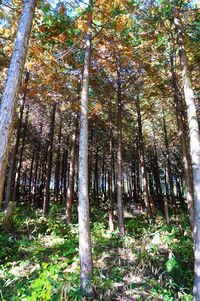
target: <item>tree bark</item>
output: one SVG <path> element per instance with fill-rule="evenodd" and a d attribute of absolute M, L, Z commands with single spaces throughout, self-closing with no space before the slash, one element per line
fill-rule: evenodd
<path fill-rule="evenodd" d="M 172 174 L 171 163 L 169 153 L 169 146 L 168 142 L 167 131 L 165 117 L 164 109 L 162 107 L 163 119 L 163 127 L 165 142 L 166 154 L 167 168 L 170 191 L 170 194 L 172 201 L 175 217 L 176 215 L 177 217 L 178 211 L 176 200 L 174 195 L 173 184 L 173 179 Z"/>
<path fill-rule="evenodd" d="M 28 118 L 29 112 L 29 108 L 27 108 L 25 120 L 24 125 L 22 141 L 21 146 L 19 157 L 19 159 L 16 173 L 15 178 L 14 188 L 12 198 L 13 202 L 16 202 L 18 190 L 19 188 L 19 183 L 21 172 L 22 160 L 24 148 L 26 135 L 27 130 Z"/>
<path fill-rule="evenodd" d="M 66 148 L 63 152 L 62 159 L 61 177 L 61 195 L 60 199 L 61 203 L 62 201 L 66 202 L 67 186 L 66 188 L 67 176 L 67 169 L 68 155 L 68 151 Z"/>
<path fill-rule="evenodd" d="M 105 163 L 105 153 L 103 152 L 102 167 L 102 171 L 101 184 L 102 200 L 104 201 L 106 197 L 105 196 L 106 192 L 105 183 L 106 178 Z"/>
<path fill-rule="evenodd" d="M 118 112 L 118 143 L 117 162 L 118 171 L 117 186 L 117 195 L 118 213 L 119 233 L 121 238 L 125 235 L 124 222 L 123 209 L 122 190 L 122 109 L 121 90 L 121 83 L 120 72 L 120 68 L 121 67 L 117 66 L 117 92 Z"/>
<path fill-rule="evenodd" d="M 92 163 L 93 147 L 93 128 L 91 128 L 90 135 L 90 140 L 88 154 L 88 186 L 89 196 L 93 195 L 92 194 L 92 181 L 93 183 L 92 178 Z"/>
<path fill-rule="evenodd" d="M 109 145 L 109 200 L 110 205 L 109 208 L 109 228 L 112 233 L 114 230 L 114 222 L 113 205 L 113 170 L 112 165 L 113 147 L 113 133 L 112 116 L 112 108 L 110 103 L 109 118 L 110 116 L 110 135 L 109 140 L 110 138 Z"/>
<path fill-rule="evenodd" d="M 47 163 L 46 176 L 46 180 L 44 190 L 43 210 L 43 215 L 45 215 L 48 211 L 49 207 L 50 195 L 50 184 L 51 178 L 52 160 L 53 141 L 54 131 L 55 116 L 56 108 L 56 104 L 53 104 L 52 112 L 51 117 L 50 133 L 49 138 L 49 144 L 47 154 Z"/>
<path fill-rule="evenodd" d="M 16 137 L 15 144 L 13 147 L 11 157 L 10 163 L 7 180 L 6 194 L 6 198 L 5 200 L 6 204 L 6 208 L 8 207 L 8 203 L 12 201 L 13 186 L 14 182 L 15 173 L 15 169 L 17 157 L 18 147 L 19 149 L 20 135 L 22 123 L 23 114 L 25 101 L 25 97 L 23 97 L 22 102 L 20 109 L 20 113 L 17 125 L 16 133 Z"/>
<path fill-rule="evenodd" d="M 188 149 L 187 134 L 188 136 L 187 122 L 185 119 L 184 109 L 184 105 L 183 101 L 182 96 L 179 90 L 176 73 L 174 69 L 174 64 L 173 55 L 174 51 L 170 53 L 171 74 L 172 78 L 172 85 L 174 97 L 175 112 L 176 112 L 178 131 L 178 136 L 180 137 L 181 145 L 182 156 L 184 169 L 184 174 L 186 190 L 186 194 L 187 198 L 189 215 L 190 219 L 190 227 L 192 232 L 192 236 L 193 236 L 194 224 L 194 200 L 193 179 L 191 161 L 190 153 L 189 153 Z"/>
<path fill-rule="evenodd" d="M 139 137 L 137 137 L 136 144 L 136 157 L 137 155 L 136 160 L 136 180 L 137 194 L 137 198 L 138 202 L 140 205 L 140 209 L 143 213 L 144 209 L 142 197 L 142 194 L 140 180 L 140 160 L 139 147 L 140 149 L 139 144 Z"/>
<path fill-rule="evenodd" d="M 179 52 L 182 70 L 182 75 L 184 90 L 185 101 L 187 109 L 187 115 L 189 130 L 191 159 L 193 172 L 194 199 L 194 211 L 195 215 L 194 234 L 194 242 L 195 246 L 194 251 L 195 262 L 194 269 L 195 275 L 193 293 L 193 301 L 200 301 L 200 189 L 199 191 L 200 183 L 200 136 L 196 110 L 194 98 L 194 94 L 191 81 L 190 75 L 188 67 L 186 51 L 184 47 L 183 37 L 182 36 L 180 20 L 176 17 L 174 17 L 174 21 L 177 40 L 179 47 Z"/>
<path fill-rule="evenodd" d="M 55 202 L 58 203 L 59 193 L 59 184 L 60 168 L 60 149 L 61 139 L 62 123 L 62 119 L 60 122 L 58 138 L 57 150 L 56 157 L 55 175 L 55 185 L 54 183 L 55 187 L 54 189 L 55 197 Z"/>
<path fill-rule="evenodd" d="M 18 92 L 27 52 L 28 44 L 33 18 L 36 0 L 25 0 L 17 32 L 13 53 L 10 65 L 7 76 L 3 94 L 0 106 L 0 134 L 1 138 L 0 149 L 0 208 L 2 201 L 4 184 L 5 180 L 5 175 L 8 156 L 9 147 L 10 141 L 13 125 L 13 121 Z"/>
<path fill-rule="evenodd" d="M 160 201 L 162 201 L 159 203 L 163 204 L 163 208 L 165 215 L 167 225 L 168 225 L 170 221 L 169 218 L 168 201 L 166 197 L 163 197 L 163 195 L 160 180 L 160 176 L 158 163 L 158 159 L 156 143 L 156 138 L 155 133 L 154 122 L 152 119 L 153 131 L 154 149 L 154 162 L 153 167 L 154 171 L 155 183 L 157 195 Z"/>
<path fill-rule="evenodd" d="M 140 162 L 142 174 L 142 181 L 143 187 L 144 201 L 147 212 L 147 218 L 150 219 L 152 218 L 152 214 L 149 197 L 148 190 L 146 167 L 145 163 L 144 152 L 144 148 L 142 132 L 142 128 L 141 115 L 139 101 L 139 94 L 137 94 L 136 104 L 137 112 L 138 130 L 138 134 L 140 153 Z"/>
<path fill-rule="evenodd" d="M 17 175 L 15 175 L 15 167 L 17 159 L 17 154 L 19 146 L 21 129 L 22 125 L 23 115 L 26 98 L 27 88 L 29 77 L 29 72 L 26 72 L 25 83 L 25 87 L 24 94 L 22 99 L 22 103 L 20 109 L 20 114 L 18 122 L 16 136 L 16 140 L 15 145 L 12 151 L 11 164 L 9 170 L 7 182 L 6 199 L 6 208 L 8 205 L 9 201 L 13 201 L 16 202 L 16 198 L 15 189 L 15 177 L 17 177 Z M 21 147 L 23 150 L 24 139 L 25 139 L 23 135 L 22 141 L 22 145 Z M 20 152 L 19 165 L 22 163 L 20 163 L 21 155 L 21 150 Z M 27 120 L 26 121 L 27 118 L 25 116 L 25 124 Z M 15 198 L 13 198 L 13 194 L 15 197 Z"/>
<path fill-rule="evenodd" d="M 89 8 L 90 9 L 88 17 L 88 29 L 86 41 L 86 49 L 84 63 L 83 80 L 82 84 L 81 103 L 80 131 L 79 156 L 79 204 L 78 209 L 79 231 L 79 246 L 80 268 L 80 273 L 81 287 L 88 295 L 92 295 L 93 291 L 91 284 L 91 279 L 93 271 L 93 267 L 91 245 L 90 233 L 89 218 L 89 207 L 88 184 L 88 106 L 89 90 L 90 68 L 91 53 L 92 23 L 92 0 L 90 0 Z"/>
<path fill-rule="evenodd" d="M 35 152 L 34 150 L 32 157 L 30 169 L 29 182 L 29 190 L 28 201 L 28 205 L 30 208 L 32 201 L 32 186 L 33 182 L 32 184 L 33 172 L 33 168 L 35 157 Z"/>
<path fill-rule="evenodd" d="M 36 151 L 35 158 L 35 164 L 33 172 L 33 184 L 31 190 L 31 200 L 30 204 L 32 208 L 35 204 L 36 199 L 37 185 L 37 177 L 38 173 L 39 157 L 39 153 L 40 152 Z"/>
<path fill-rule="evenodd" d="M 71 147 L 69 163 L 69 176 L 67 193 L 66 212 L 66 224 L 70 224 L 72 221 L 72 206 L 74 187 L 74 178 L 75 160 L 76 150 L 76 146 L 78 131 L 78 113 L 76 113 L 75 120 L 74 132 L 72 136 Z"/>
<path fill-rule="evenodd" d="M 137 155 L 135 145 L 133 140 L 132 160 L 131 165 L 130 170 L 131 168 L 131 185 L 132 189 L 131 193 L 133 201 L 133 202 L 137 204 L 139 202 L 137 190 Z"/>
<path fill-rule="evenodd" d="M 98 150 L 97 148 L 95 155 L 95 163 L 94 178 L 94 199 L 97 206 L 99 207 L 99 186 L 98 179 L 99 181 L 98 170 Z"/>

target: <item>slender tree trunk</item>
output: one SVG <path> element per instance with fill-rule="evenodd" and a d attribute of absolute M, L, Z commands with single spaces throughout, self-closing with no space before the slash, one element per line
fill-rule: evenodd
<path fill-rule="evenodd" d="M 64 150 L 62 158 L 62 163 L 61 180 L 61 200 L 65 202 L 66 204 L 67 188 L 67 172 L 68 156 L 68 150 Z"/>
<path fill-rule="evenodd" d="M 171 167 L 171 163 L 169 153 L 169 147 L 167 135 L 167 131 L 165 117 L 164 109 L 162 107 L 163 117 L 163 128 L 165 140 L 166 154 L 167 165 L 168 177 L 170 190 L 170 194 L 172 201 L 175 217 L 176 215 L 177 217 L 178 211 L 176 200 L 174 195 L 173 182 L 172 172 Z"/>
<path fill-rule="evenodd" d="M 22 104 L 21 104 L 19 117 L 17 126 L 16 135 L 16 139 L 15 144 L 12 150 L 12 153 L 10 163 L 7 180 L 6 195 L 6 208 L 8 207 L 8 203 L 12 201 L 13 185 L 14 183 L 15 169 L 17 157 L 18 147 L 19 149 L 20 135 L 22 123 L 23 114 L 25 101 L 25 95 L 22 100 Z"/>
<path fill-rule="evenodd" d="M 82 85 L 81 102 L 80 134 L 79 153 L 79 204 L 78 208 L 79 230 L 79 246 L 80 268 L 80 272 L 81 288 L 86 291 L 87 294 L 92 295 L 93 291 L 91 284 L 91 279 L 93 272 L 93 267 L 91 247 L 90 229 L 89 222 L 89 207 L 88 184 L 88 104 L 89 90 L 90 68 L 91 51 L 92 25 L 92 0 L 90 0 L 89 8 L 90 8 L 89 14 L 87 38 L 86 43 L 86 48 L 84 64 L 83 79 Z"/>
<path fill-rule="evenodd" d="M 132 188 L 131 195 L 134 203 L 138 203 L 139 199 L 138 201 L 137 190 L 137 176 L 136 178 L 137 170 L 136 166 L 137 162 L 137 157 L 135 145 L 133 140 L 133 148 L 132 155 L 131 168 L 130 166 L 131 172 L 131 186 Z"/>
<path fill-rule="evenodd" d="M 117 162 L 118 173 L 117 184 L 117 195 L 118 213 L 119 233 L 121 238 L 125 235 L 124 222 L 123 209 L 122 190 L 122 109 L 121 90 L 121 83 L 120 72 L 120 68 L 118 65 L 117 74 L 117 91 L 118 111 L 118 143 Z"/>
<path fill-rule="evenodd" d="M 181 203 L 183 201 L 183 197 L 180 184 L 180 179 L 178 173 L 176 173 L 176 193 L 177 197 Z"/>
<path fill-rule="evenodd" d="M 93 128 L 91 128 L 91 135 L 89 147 L 88 156 L 88 187 L 89 195 L 93 194 L 92 193 L 92 162 L 93 146 Z"/>
<path fill-rule="evenodd" d="M 104 181 L 104 199 L 106 202 L 107 198 L 107 171 L 105 167 Z"/>
<path fill-rule="evenodd" d="M 168 175 L 168 171 L 166 161 L 165 164 L 164 169 L 164 173 L 165 187 L 165 193 L 167 198 L 169 198 L 169 180 L 167 179 L 169 179 Z M 165 154 L 164 152 L 164 156 L 165 158 Z"/>
<path fill-rule="evenodd" d="M 3 94 L 0 106 L 0 134 L 1 138 L 0 149 L 0 209 L 1 207 L 5 178 L 5 174 L 6 170 L 8 155 L 10 140 L 12 132 L 14 115 L 15 109 L 21 77 L 23 70 L 27 51 L 29 38 L 32 24 L 34 11 L 36 3 L 36 0 L 25 0 L 20 21 L 18 28 L 12 57 L 6 80 Z"/>
<path fill-rule="evenodd" d="M 27 108 L 25 120 L 24 125 L 22 141 L 21 146 L 19 158 L 17 169 L 15 177 L 14 190 L 13 189 L 12 201 L 15 202 L 16 202 L 18 190 L 19 188 L 19 182 L 21 173 L 21 169 L 23 156 L 25 141 L 27 129 L 28 122 L 29 108 Z"/>
<path fill-rule="evenodd" d="M 31 191 L 31 202 L 30 204 L 32 208 L 35 204 L 36 199 L 37 187 L 37 179 L 38 171 L 39 159 L 39 155 L 38 151 L 36 151 L 35 158 L 35 164 L 33 172 L 33 183 Z"/>
<path fill-rule="evenodd" d="M 141 115 L 139 101 L 139 94 L 137 94 L 136 106 L 137 110 L 138 126 L 138 136 L 139 140 L 140 156 L 140 162 L 142 174 L 142 181 L 143 187 L 144 201 L 147 212 L 147 218 L 150 219 L 152 218 L 152 214 L 149 197 L 148 191 L 147 178 L 146 168 L 144 154 L 144 146 L 143 141 L 142 128 Z"/>
<path fill-rule="evenodd" d="M 156 138 L 154 125 L 154 121 L 152 124 L 153 124 L 153 135 L 154 151 L 154 169 L 155 181 L 156 191 L 159 198 L 161 198 L 161 203 L 162 201 L 162 190 L 160 180 L 160 175 L 158 163 L 158 156 L 157 151 Z"/>
<path fill-rule="evenodd" d="M 66 150 L 64 162 L 65 162 L 64 171 L 64 175 L 63 179 L 64 183 L 63 191 L 64 197 L 63 199 L 66 204 L 67 190 L 67 185 L 68 177 L 67 179 L 68 169 L 68 162 L 69 152 L 70 151 Z M 69 144 L 69 140 L 68 138 L 68 142 Z"/>
<path fill-rule="evenodd" d="M 152 170 L 150 169 L 148 170 L 149 186 L 150 195 L 153 199 L 154 197 L 154 192 L 153 179 Z"/>
<path fill-rule="evenodd" d="M 113 173 L 113 178 L 114 192 L 114 196 L 116 200 L 116 173 L 115 169 L 116 171 L 115 165 L 115 161 L 114 150 L 112 154 L 112 159 Z"/>
<path fill-rule="evenodd" d="M 74 187 L 74 178 L 75 164 L 76 146 L 78 131 L 78 115 L 76 112 L 75 123 L 74 132 L 72 138 L 71 145 L 71 149 L 69 163 L 69 177 L 67 193 L 66 212 L 66 224 L 70 224 L 72 221 L 72 206 Z"/>
<path fill-rule="evenodd" d="M 105 171 L 105 155 L 103 152 L 102 166 L 102 170 L 101 185 L 102 195 L 102 199 L 105 200 L 105 176 L 106 178 Z"/>
<path fill-rule="evenodd" d="M 168 201 L 166 197 L 163 197 L 161 185 L 160 180 L 160 176 L 158 163 L 158 159 L 156 143 L 156 138 L 155 134 L 154 121 L 152 122 L 153 126 L 153 131 L 154 149 L 154 170 L 155 182 L 157 194 L 161 204 L 163 204 L 163 207 L 165 215 L 167 225 L 170 223 L 169 216 Z"/>
<path fill-rule="evenodd" d="M 32 186 L 33 182 L 32 184 L 33 172 L 33 168 L 35 156 L 35 151 L 32 156 L 31 164 L 30 168 L 29 183 L 29 192 L 28 201 L 28 205 L 30 208 L 32 201 Z"/>
<path fill-rule="evenodd" d="M 58 203 L 59 193 L 59 185 L 60 169 L 60 147 L 61 139 L 62 123 L 62 119 L 60 122 L 58 138 L 58 142 L 57 149 L 56 158 L 55 175 L 55 202 Z"/>
<path fill-rule="evenodd" d="M 12 224 L 12 219 L 16 205 L 16 199 L 13 199 L 13 192 L 15 176 L 15 168 L 20 139 L 20 135 L 22 123 L 24 107 L 25 104 L 26 90 L 25 90 L 20 109 L 20 114 L 17 127 L 16 138 L 15 144 L 12 150 L 11 162 L 10 164 L 7 182 L 6 199 L 6 207 L 5 218 L 3 222 L 3 228 L 7 231 L 11 228 Z M 28 81 L 28 75 L 26 78 L 26 85 Z M 22 158 L 19 158 L 19 165 L 20 163 L 20 159 Z"/>
<path fill-rule="evenodd" d="M 144 209 L 142 197 L 142 194 L 140 180 L 140 170 L 139 165 L 140 161 L 139 146 L 139 139 L 137 136 L 136 152 L 137 157 L 136 160 L 136 177 L 137 193 L 137 198 L 140 205 L 140 210 L 143 211 Z"/>
<path fill-rule="evenodd" d="M 109 161 L 109 197 L 110 201 L 109 212 L 109 225 L 110 231 L 114 232 L 114 222 L 113 205 L 113 170 L 112 165 L 113 147 L 113 141 L 112 143 L 113 137 L 113 133 L 112 116 L 112 109 L 111 105 L 113 104 L 110 104 L 109 116 L 110 118 L 110 135 L 109 140 L 110 138 L 109 145 L 109 156 L 110 154 Z"/>
<path fill-rule="evenodd" d="M 176 71 L 175 73 L 174 66 L 173 55 L 174 51 L 170 55 L 171 70 L 172 78 L 172 84 L 174 96 L 174 102 L 177 120 L 178 131 L 178 136 L 180 137 L 181 145 L 182 156 L 184 169 L 184 173 L 186 190 L 186 194 L 187 198 L 189 215 L 190 219 L 190 227 L 192 232 L 192 236 L 193 236 L 194 224 L 194 200 L 193 179 L 191 161 L 191 159 L 190 154 L 188 150 L 187 133 L 188 132 L 187 127 L 187 121 L 185 120 L 184 111 L 183 113 L 184 105 L 181 93 L 180 93 L 178 85 Z"/>
<path fill-rule="evenodd" d="M 19 146 L 22 123 L 24 109 L 26 98 L 27 88 L 29 77 L 29 72 L 26 72 L 25 82 L 25 86 L 24 93 L 22 98 L 22 102 L 20 107 L 20 111 L 19 118 L 17 126 L 16 137 L 15 145 L 12 151 L 11 162 L 10 166 L 7 180 L 6 199 L 6 208 L 8 205 L 9 201 L 13 201 L 16 202 L 16 199 L 13 200 L 13 196 L 14 190 L 13 190 L 15 182 L 15 167 L 17 158 L 17 154 Z"/>
<path fill-rule="evenodd" d="M 26 165 L 25 171 L 23 175 L 22 185 L 24 194 L 25 195 L 27 191 L 26 191 L 27 177 L 27 167 Z"/>
<path fill-rule="evenodd" d="M 177 41 L 179 45 L 179 52 L 182 69 L 182 74 L 184 90 L 185 101 L 187 109 L 187 115 L 189 130 L 191 159 L 193 172 L 194 198 L 194 209 L 195 215 L 194 234 L 195 252 L 194 250 L 195 261 L 195 265 L 194 267 L 195 275 L 193 293 L 194 298 L 192 299 L 195 301 L 200 301 L 200 238 L 200 189 L 199 191 L 200 184 L 200 136 L 196 110 L 194 99 L 194 95 L 190 76 L 188 67 L 186 51 L 185 50 L 182 35 L 182 27 L 178 18 L 174 17 L 175 30 L 177 37 Z"/>
<path fill-rule="evenodd" d="M 47 212 L 49 208 L 50 194 L 50 184 L 51 178 L 52 160 L 53 141 L 54 131 L 55 116 L 56 108 L 56 104 L 53 104 L 52 114 L 51 117 L 50 134 L 49 141 L 49 145 L 47 153 L 47 163 L 46 176 L 46 180 L 44 189 L 44 193 L 43 210 L 43 214 L 44 216 Z"/>
<path fill-rule="evenodd" d="M 97 206 L 99 207 L 99 188 L 98 177 L 99 179 L 98 174 L 98 149 L 97 150 L 95 156 L 95 164 L 94 179 L 94 199 L 95 201 Z"/>

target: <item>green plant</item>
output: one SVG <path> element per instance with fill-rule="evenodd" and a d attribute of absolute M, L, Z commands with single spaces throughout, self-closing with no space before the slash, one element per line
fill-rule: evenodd
<path fill-rule="evenodd" d="M 39 277 L 37 278 L 31 283 L 30 287 L 30 291 L 31 295 L 27 297 L 26 298 L 27 301 L 46 300 L 50 300 L 53 294 L 55 295 L 58 290 L 58 283 L 57 281 L 60 275 L 58 274 L 62 274 L 61 270 L 59 269 L 58 265 L 50 265 L 46 263 L 42 263 L 42 269 L 39 273 Z"/>

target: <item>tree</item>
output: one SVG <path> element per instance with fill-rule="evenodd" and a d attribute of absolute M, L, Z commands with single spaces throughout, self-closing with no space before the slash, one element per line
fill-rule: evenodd
<path fill-rule="evenodd" d="M 11 136 L 13 125 L 13 121 L 16 103 L 17 101 L 18 91 L 23 70 L 26 57 L 29 39 L 30 34 L 31 30 L 36 0 L 25 0 L 16 37 L 15 44 L 11 61 L 9 69 L 7 75 L 5 86 L 0 106 L 0 134 L 1 138 L 0 151 L 0 207 L 1 205 L 5 179 L 5 175 L 7 162 L 8 158 L 8 153 Z"/>
<path fill-rule="evenodd" d="M 74 177 L 75 163 L 76 147 L 78 132 L 78 113 L 76 113 L 74 123 L 74 132 L 72 133 L 71 148 L 70 152 L 69 169 L 69 175 L 67 193 L 66 212 L 66 224 L 70 224 L 72 221 L 72 206 L 74 187 Z"/>
<path fill-rule="evenodd" d="M 141 118 L 140 105 L 139 100 L 140 102 L 139 95 L 139 91 L 138 91 L 135 102 L 136 104 L 137 111 L 138 127 L 139 149 L 140 147 L 140 162 L 142 174 L 142 180 L 144 197 L 144 201 L 147 212 L 147 218 L 150 219 L 153 217 L 150 203 L 149 196 L 147 181 L 147 177 L 144 152 L 144 147 L 142 129 L 142 123 Z"/>
<path fill-rule="evenodd" d="M 43 215 L 44 215 L 48 212 L 50 200 L 50 184 L 51 178 L 52 160 L 53 141 L 54 135 L 55 118 L 56 108 L 56 103 L 54 103 L 53 106 L 51 114 L 51 122 L 50 126 L 49 137 L 47 153 L 47 157 L 46 174 L 46 178 L 44 190 L 43 210 Z"/>
<path fill-rule="evenodd" d="M 80 270 L 81 288 L 86 291 L 87 294 L 91 295 L 93 291 L 90 281 L 93 271 L 91 244 L 89 222 L 89 208 L 88 185 L 88 104 L 89 90 L 90 68 L 91 51 L 92 25 L 92 0 L 90 0 L 89 8 L 88 21 L 88 30 L 86 40 L 86 45 L 82 85 L 81 102 L 80 130 L 79 153 L 79 183 L 78 181 L 79 189 L 79 205 L 78 209 L 79 219 L 79 246 L 80 266 Z"/>
<path fill-rule="evenodd" d="M 194 269 L 195 275 L 193 292 L 194 296 L 194 301 L 199 301 L 200 299 L 200 243 L 200 222 L 199 218 L 200 214 L 200 193 L 199 189 L 200 185 L 200 135 L 195 104 L 194 99 L 194 94 L 188 66 L 186 50 L 185 49 L 182 35 L 182 31 L 181 20 L 175 14 L 174 18 L 174 22 L 177 40 L 179 47 L 179 52 L 182 69 L 182 75 L 184 91 L 185 101 L 187 109 L 187 115 L 189 131 L 190 143 L 190 149 L 192 165 L 193 173 L 194 197 L 195 218 L 194 233 L 194 238 L 195 250 L 194 248 L 195 264 Z"/>
<path fill-rule="evenodd" d="M 121 90 L 121 85 L 120 70 L 120 66 L 117 66 L 117 93 L 118 113 L 118 143 L 117 162 L 118 171 L 117 188 L 117 195 L 118 211 L 118 215 L 119 229 L 120 237 L 123 238 L 125 234 L 124 223 L 123 210 L 122 191 L 122 119 L 122 109 Z"/>

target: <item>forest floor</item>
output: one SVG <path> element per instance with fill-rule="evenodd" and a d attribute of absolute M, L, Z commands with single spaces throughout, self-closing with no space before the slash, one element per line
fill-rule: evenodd
<path fill-rule="evenodd" d="M 125 212 L 125 220 L 126 234 L 124 238 L 120 240 L 117 228 L 112 234 L 108 228 L 108 217 L 105 210 L 91 211 L 91 235 L 94 266 L 94 276 L 92 280 L 95 296 L 92 300 L 120 300 L 124 301 L 139 300 L 165 300 L 169 301 L 178 300 L 186 301 L 192 299 L 193 265 L 193 247 L 186 212 L 180 213 L 178 218 L 171 218 L 170 226 L 166 224 L 162 216 L 157 214 L 155 219 L 148 223 L 143 213 L 133 207 Z M 0 229 L 0 301 L 17 300 L 31 301 L 44 300 L 85 300 L 79 288 L 78 226 L 76 219 L 70 227 L 65 227 L 65 220 L 64 211 L 60 205 L 53 205 L 47 217 L 42 217 L 40 210 L 26 210 L 22 207 L 16 209 L 14 218 L 12 231 L 5 233 Z"/>

